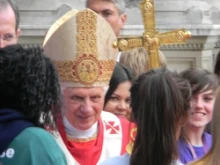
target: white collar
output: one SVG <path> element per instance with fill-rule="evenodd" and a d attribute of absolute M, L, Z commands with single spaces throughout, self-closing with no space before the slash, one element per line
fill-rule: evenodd
<path fill-rule="evenodd" d="M 176 160 L 172 162 L 171 165 L 184 165 L 178 160 Z"/>
<path fill-rule="evenodd" d="M 66 117 L 63 117 L 63 122 L 65 130 L 68 136 L 72 137 L 73 138 L 85 139 L 88 138 L 93 137 L 95 133 L 96 134 L 98 131 L 98 122 L 94 123 L 91 128 L 90 128 L 86 130 L 80 130 L 72 126 L 68 120 L 67 121 Z"/>

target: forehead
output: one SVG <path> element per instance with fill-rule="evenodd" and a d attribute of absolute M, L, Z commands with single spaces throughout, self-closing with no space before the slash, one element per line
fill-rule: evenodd
<path fill-rule="evenodd" d="M 74 88 L 68 88 L 64 89 L 64 94 L 71 95 L 81 95 L 86 96 L 98 94 L 100 95 L 104 94 L 104 88 L 102 87 L 94 87 L 88 88 L 84 87 L 86 88 L 80 88 L 76 87 Z"/>
<path fill-rule="evenodd" d="M 215 91 L 212 89 L 207 89 L 205 90 L 206 89 L 203 90 L 198 93 L 194 95 L 196 96 L 200 96 L 213 95 L 215 94 Z"/>
<path fill-rule="evenodd" d="M 116 6 L 113 2 L 109 1 L 101 0 L 88 0 L 88 8 L 89 8 L 94 11 L 98 13 L 99 12 L 106 10 L 110 10 L 113 11 L 118 12 L 118 10 Z"/>
<path fill-rule="evenodd" d="M 16 25 L 15 15 L 12 8 L 9 6 L 5 7 L 7 8 L 1 8 L 0 11 L 0 32 L 4 31 L 5 32 L 14 32 L 15 30 L 15 23 Z"/>
<path fill-rule="evenodd" d="M 117 86 L 117 87 L 115 91 L 115 92 L 120 91 L 126 92 L 130 92 L 130 90 L 129 90 L 131 87 L 131 82 L 130 81 L 126 81 L 121 83 Z"/>
<path fill-rule="evenodd" d="M 217 88 L 216 86 L 209 83 L 210 84 L 205 83 L 207 84 L 203 83 L 201 83 L 197 85 L 192 85 L 192 94 L 195 95 L 199 94 L 203 93 L 201 94 L 206 93 L 204 94 L 209 93 L 215 93 L 215 92 Z"/>

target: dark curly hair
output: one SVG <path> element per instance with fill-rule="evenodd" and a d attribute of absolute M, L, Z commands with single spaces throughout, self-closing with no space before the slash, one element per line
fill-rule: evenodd
<path fill-rule="evenodd" d="M 49 125 L 54 123 L 51 113 L 56 115 L 60 108 L 60 88 L 57 73 L 50 59 L 44 55 L 42 48 L 29 48 L 25 49 L 20 45 L 11 45 L 0 50 L 0 109 L 7 108 L 15 109 L 17 111 L 23 114 L 26 118 L 37 126 L 41 126 L 40 120 L 42 120 L 44 124 Z"/>

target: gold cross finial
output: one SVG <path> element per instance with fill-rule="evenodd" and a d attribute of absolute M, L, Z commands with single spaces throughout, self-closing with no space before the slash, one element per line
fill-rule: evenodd
<path fill-rule="evenodd" d="M 189 31 L 185 31 L 184 29 L 175 30 L 168 32 L 163 33 L 159 33 L 155 28 L 155 17 L 154 0 L 143 0 L 140 4 L 142 15 L 144 27 L 144 32 L 142 36 L 130 37 L 119 37 L 116 45 L 119 49 L 121 51 L 129 50 L 130 49 L 139 47 L 143 47 L 148 50 L 149 68 L 150 69 L 159 67 L 159 53 L 158 51 L 161 45 L 170 44 L 174 44 L 183 43 L 187 40 L 186 39 L 191 37 L 191 33 Z"/>

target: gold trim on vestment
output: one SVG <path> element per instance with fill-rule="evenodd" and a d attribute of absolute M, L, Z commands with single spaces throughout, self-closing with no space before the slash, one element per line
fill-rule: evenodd
<path fill-rule="evenodd" d="M 72 138 L 71 136 L 67 135 L 67 139 L 70 141 L 77 142 L 86 142 L 91 141 L 97 139 L 97 135 L 99 134 L 95 133 L 92 137 L 88 138 Z"/>

